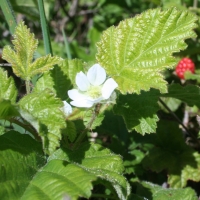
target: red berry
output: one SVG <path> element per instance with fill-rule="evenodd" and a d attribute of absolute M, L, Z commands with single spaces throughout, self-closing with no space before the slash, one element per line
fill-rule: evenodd
<path fill-rule="evenodd" d="M 175 71 L 177 76 L 181 79 L 184 79 L 184 73 L 187 71 L 191 71 L 189 72 L 194 73 L 195 71 L 195 65 L 191 59 L 187 58 L 182 58 L 184 59 L 181 59 L 176 67 Z"/>

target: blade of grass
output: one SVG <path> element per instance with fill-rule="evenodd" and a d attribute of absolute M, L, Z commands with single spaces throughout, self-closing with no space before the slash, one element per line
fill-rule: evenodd
<path fill-rule="evenodd" d="M 44 45 L 45 51 L 46 54 L 50 54 L 53 55 L 50 39 L 49 29 L 48 27 L 46 18 L 44 9 L 44 5 L 43 0 L 38 0 L 39 13 L 40 17 L 41 24 L 43 37 L 44 41 Z"/>
<path fill-rule="evenodd" d="M 65 49 L 67 56 L 68 59 L 72 59 L 72 56 L 71 55 L 69 43 L 67 39 L 66 35 L 64 31 L 64 29 L 62 29 L 63 38 L 64 38 Z"/>
<path fill-rule="evenodd" d="M 12 8 L 11 4 L 9 0 L 0 0 L 0 6 L 7 22 L 8 23 L 11 34 L 14 34 L 15 28 L 17 24 L 13 9 Z"/>

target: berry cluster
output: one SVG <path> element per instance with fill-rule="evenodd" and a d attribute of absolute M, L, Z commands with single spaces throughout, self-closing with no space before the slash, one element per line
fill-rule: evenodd
<path fill-rule="evenodd" d="M 186 71 L 191 71 L 189 72 L 194 73 L 195 71 L 195 65 L 191 59 L 187 58 L 183 58 L 183 60 L 182 58 L 176 67 L 175 71 L 177 76 L 181 79 L 184 79 L 184 75 Z"/>

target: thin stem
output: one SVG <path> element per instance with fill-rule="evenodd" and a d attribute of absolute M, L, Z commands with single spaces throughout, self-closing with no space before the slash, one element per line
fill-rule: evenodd
<path fill-rule="evenodd" d="M 97 104 L 95 107 L 93 114 L 90 121 L 89 122 L 84 130 L 79 136 L 75 142 L 73 146 L 73 149 L 76 149 L 85 137 L 87 134 L 88 130 L 90 130 L 92 126 L 92 125 L 99 113 L 101 106 L 101 104 Z"/>
<path fill-rule="evenodd" d="M 188 129 L 177 116 L 174 112 L 172 112 L 170 108 L 166 105 L 164 101 L 161 101 L 163 100 L 159 98 L 159 102 L 163 105 L 174 118 L 183 128 L 185 130 L 187 134 L 191 136 L 191 139 L 192 137 L 195 141 L 197 139 L 193 136 L 194 135 L 190 133 Z"/>
<path fill-rule="evenodd" d="M 30 81 L 28 80 L 25 81 L 26 89 L 27 94 L 30 94 Z"/>
<path fill-rule="evenodd" d="M 20 126 L 31 133 L 37 141 L 41 141 L 41 139 L 37 133 L 29 124 L 25 124 L 15 118 L 11 118 L 7 120 L 10 122 L 16 124 Z"/>

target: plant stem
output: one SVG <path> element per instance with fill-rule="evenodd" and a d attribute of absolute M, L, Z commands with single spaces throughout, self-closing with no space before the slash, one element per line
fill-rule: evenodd
<path fill-rule="evenodd" d="M 37 141 L 41 141 L 41 139 L 37 133 L 32 127 L 33 126 L 28 125 L 30 124 L 25 124 L 15 118 L 11 118 L 7 120 L 10 122 L 16 124 L 20 126 L 31 133 Z"/>
<path fill-rule="evenodd" d="M 30 81 L 28 80 L 25 81 L 26 89 L 27 94 L 30 94 Z"/>
<path fill-rule="evenodd" d="M 188 129 L 177 116 L 174 112 L 172 112 L 170 108 L 167 106 L 163 100 L 159 98 L 159 102 L 163 105 L 174 118 L 183 128 L 188 135 L 192 137 L 190 138 L 193 138 L 196 142 L 196 138 L 193 136 L 194 135 L 190 133 Z"/>
<path fill-rule="evenodd" d="M 75 142 L 72 149 L 75 150 L 79 145 L 85 137 L 87 134 L 88 130 L 90 130 L 92 125 L 99 113 L 101 106 L 101 104 L 97 104 L 95 107 L 94 112 L 93 110 L 93 114 L 91 118 L 91 119 L 84 130 L 79 136 Z"/>

